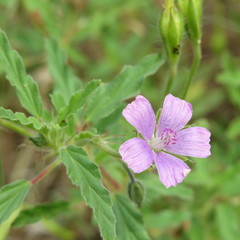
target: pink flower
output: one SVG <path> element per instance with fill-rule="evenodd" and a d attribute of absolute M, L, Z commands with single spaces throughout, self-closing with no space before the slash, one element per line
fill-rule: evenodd
<path fill-rule="evenodd" d="M 119 151 L 122 158 L 135 173 L 139 173 L 145 170 L 154 163 L 156 166 L 160 177 L 160 181 L 168 188 L 171 186 L 175 186 L 183 180 L 191 170 L 182 160 L 171 154 L 203 158 L 210 156 L 210 133 L 206 128 L 200 127 L 191 127 L 183 129 L 192 117 L 192 108 L 191 104 L 169 94 L 165 98 L 160 118 L 157 124 L 154 112 L 151 105 L 147 99 L 140 95 L 124 109 L 122 113 L 126 120 L 140 132 L 143 138 L 135 137 L 123 143 L 120 148 Z"/>

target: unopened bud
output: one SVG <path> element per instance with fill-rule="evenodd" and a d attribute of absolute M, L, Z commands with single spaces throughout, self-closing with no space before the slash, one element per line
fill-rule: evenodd
<path fill-rule="evenodd" d="M 183 30 L 183 19 L 181 14 L 175 6 L 173 2 L 171 3 L 173 4 L 167 4 L 165 9 L 164 10 L 160 19 L 159 25 L 160 29 L 160 33 L 162 40 L 164 46 L 167 54 L 168 59 L 172 62 L 177 62 L 179 57 L 181 42 L 182 42 Z"/>
<path fill-rule="evenodd" d="M 195 43 L 200 44 L 201 38 L 201 30 L 202 10 L 202 0 L 178 0 L 178 5 L 181 11 L 184 16 L 186 24 L 186 29 L 190 39 Z"/>
<path fill-rule="evenodd" d="M 130 199 L 137 204 L 138 207 L 141 207 L 143 201 L 145 196 L 145 189 L 143 185 L 140 181 L 133 181 L 135 182 L 130 182 L 128 185 L 128 194 Z"/>
<path fill-rule="evenodd" d="M 188 10 L 188 8 L 189 0 L 178 0 L 177 3 L 178 6 L 184 17 L 185 18 L 186 18 Z"/>
<path fill-rule="evenodd" d="M 46 141 L 45 137 L 41 134 L 37 135 L 39 136 L 31 137 L 28 138 L 35 144 L 33 145 L 36 145 L 37 147 L 41 147 L 46 146 Z"/>

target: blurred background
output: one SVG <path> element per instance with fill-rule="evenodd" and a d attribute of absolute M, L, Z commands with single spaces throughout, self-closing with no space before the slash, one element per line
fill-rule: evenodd
<path fill-rule="evenodd" d="M 212 147 L 212 156 L 206 159 L 196 159 L 190 164 L 193 169 L 184 182 L 175 188 L 165 189 L 160 183 L 157 175 L 150 171 L 136 176 L 143 181 L 147 189 L 146 199 L 141 209 L 146 227 L 153 240 L 204 240 L 240 240 L 240 73 L 240 2 L 236 0 L 213 0 L 204 2 L 202 51 L 203 57 L 200 68 L 186 99 L 193 104 L 193 122 L 210 129 L 212 133 L 211 143 Z M 51 91 L 53 81 L 48 71 L 45 39 L 52 37 L 57 40 L 68 56 L 68 63 L 84 83 L 95 78 L 107 82 L 114 78 L 125 64 L 135 64 L 146 55 L 151 53 L 162 52 L 158 26 L 158 21 L 164 1 L 158 0 L 48 0 L 0 0 L 0 28 L 5 31 L 12 45 L 22 57 L 28 72 L 38 83 L 46 105 L 49 105 L 48 95 Z M 24 221 L 24 215 L 15 225 L 8 236 L 9 240 L 52 239 L 69 239 L 90 240 L 101 239 L 98 230 L 91 216 L 91 210 L 81 203 L 82 198 L 78 189 L 72 186 L 65 173 L 65 169 L 61 167 L 33 189 L 26 202 L 26 206 L 45 203 L 49 212 L 33 214 L 31 223 Z M 13 132 L 0 128 L 0 154 L 2 172 L 1 185 L 20 179 L 29 179 L 37 174 L 47 163 L 44 152 L 32 146 L 30 141 Z M 96 152 L 96 161 L 100 164 L 104 178 L 114 183 L 109 187 L 111 191 L 125 193 L 128 180 L 119 163 L 100 152 Z M 169 69 L 164 65 L 156 74 L 145 81 L 141 94 L 148 98 L 156 111 L 161 105 L 160 97 L 163 92 Z M 176 96 L 181 96 L 183 83 L 186 81 L 192 58 L 192 50 L 189 42 L 185 36 L 178 74 L 172 93 Z M 0 64 L 0 105 L 15 111 L 25 111 L 18 102 L 15 91 L 6 79 L 2 66 Z M 133 136 L 132 127 L 121 118 L 119 112 L 111 118 L 98 124 L 100 130 L 110 135 L 122 133 L 129 137 Z M 53 207 L 48 203 L 52 201 L 56 202 Z"/>

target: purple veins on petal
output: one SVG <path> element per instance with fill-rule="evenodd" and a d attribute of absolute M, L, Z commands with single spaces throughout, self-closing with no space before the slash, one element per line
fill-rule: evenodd
<path fill-rule="evenodd" d="M 160 181 L 164 184 L 167 189 L 171 186 L 176 186 L 177 184 L 182 182 L 187 175 L 191 170 L 184 162 L 176 157 L 166 153 L 162 152 L 161 153 L 157 153 L 157 156 L 155 160 L 155 164 L 157 168 L 160 179 Z"/>
<path fill-rule="evenodd" d="M 153 164 L 154 161 L 157 168 L 161 182 L 168 188 L 174 186 L 183 181 L 187 174 L 191 171 L 187 164 L 172 154 L 195 157 L 204 158 L 211 155 L 210 148 L 210 133 L 206 128 L 198 127 L 192 127 L 183 129 L 192 117 L 192 108 L 191 104 L 185 101 L 168 94 L 165 99 L 160 117 L 156 127 L 155 114 L 148 100 L 142 96 L 137 96 L 135 100 L 126 107 L 123 111 L 123 115 L 129 123 L 133 125 L 142 135 L 144 139 L 140 138 L 134 138 L 127 141 L 122 144 L 119 151 L 122 158 L 134 172 L 139 173 L 145 170 Z"/>
<path fill-rule="evenodd" d="M 145 140 L 138 138 L 132 138 L 122 144 L 119 150 L 121 157 L 122 155 L 122 160 L 127 163 L 128 167 L 132 169 L 135 173 L 139 173 L 145 170 L 151 166 L 154 160 L 155 156 L 155 154 Z"/>
<path fill-rule="evenodd" d="M 165 99 L 164 101 L 162 110 L 161 115 L 159 121 L 157 125 L 157 135 L 159 136 L 164 129 L 170 129 L 174 131 L 178 131 L 180 130 L 188 123 L 192 116 L 192 105 L 189 103 L 185 101 L 173 96 L 170 94 L 168 94 Z"/>
<path fill-rule="evenodd" d="M 154 112 L 151 105 L 147 99 L 140 95 L 136 97 L 136 98 L 132 103 L 128 104 L 126 108 L 124 109 L 122 113 L 126 120 L 138 130 L 142 135 L 145 139 L 149 140 L 152 138 L 155 128 L 156 123 L 155 116 Z"/>
<path fill-rule="evenodd" d="M 169 152 L 180 155 L 194 157 L 203 158 L 207 157 L 211 155 L 210 149 L 211 147 L 209 143 L 210 141 L 210 133 L 206 128 L 200 127 L 191 127 L 182 130 L 177 133 L 177 139 L 176 144 L 166 146 L 166 150 Z"/>

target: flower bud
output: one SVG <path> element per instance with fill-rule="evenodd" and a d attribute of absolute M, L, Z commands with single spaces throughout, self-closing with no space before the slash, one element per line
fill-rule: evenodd
<path fill-rule="evenodd" d="M 188 13 L 189 16 L 188 25 L 190 37 L 194 42 L 199 43 L 201 43 L 198 41 L 201 41 L 201 28 L 202 10 L 202 0 L 189 0 L 189 4 Z"/>
<path fill-rule="evenodd" d="M 178 0 L 178 5 L 181 11 L 184 16 L 186 23 L 186 29 L 190 39 L 195 43 L 199 44 L 201 40 L 201 29 L 202 9 L 202 0 Z"/>
<path fill-rule="evenodd" d="M 145 196 L 145 189 L 143 185 L 140 181 L 136 180 L 138 181 L 130 182 L 128 185 L 128 194 L 130 199 L 137 204 L 138 207 L 141 207 L 143 201 Z"/>
<path fill-rule="evenodd" d="M 46 146 L 46 141 L 45 137 L 41 134 L 37 135 L 39 136 L 31 137 L 28 138 L 33 142 L 35 146 L 40 147 Z"/>
<path fill-rule="evenodd" d="M 181 42 L 182 42 L 183 30 L 183 19 L 181 14 L 176 7 L 175 7 L 173 2 L 170 4 L 168 3 L 165 8 L 160 19 L 159 25 L 160 29 L 160 33 L 162 40 L 164 46 L 167 54 L 168 60 L 169 58 L 170 62 L 176 63 L 178 61 Z"/>
<path fill-rule="evenodd" d="M 177 2 L 178 6 L 184 17 L 185 18 L 186 18 L 188 10 L 188 8 L 189 0 L 178 0 Z"/>

